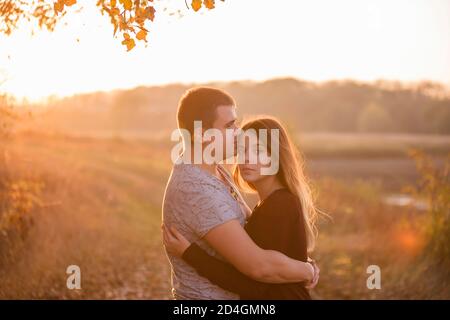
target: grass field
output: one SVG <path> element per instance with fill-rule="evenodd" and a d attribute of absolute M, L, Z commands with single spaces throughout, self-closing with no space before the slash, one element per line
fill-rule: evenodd
<path fill-rule="evenodd" d="M 0 246 L 0 298 L 115 299 L 170 299 L 170 270 L 160 240 L 161 204 L 165 184 L 170 172 L 170 145 L 158 141 L 123 139 L 106 139 L 25 134 L 17 136 L 6 144 L 7 156 L 5 169 L 17 182 L 40 185 L 28 213 L 31 223 L 8 245 Z M 331 215 L 331 219 L 320 220 L 320 235 L 314 256 L 319 262 L 321 269 L 321 281 L 313 293 L 316 298 L 327 299 L 433 298 L 450 299 L 449 269 L 439 264 L 429 264 L 424 258 L 426 239 L 420 227 L 426 219 L 426 213 L 414 207 L 388 205 L 383 200 L 387 194 L 402 192 L 401 187 L 414 182 L 417 177 L 413 161 L 404 157 L 405 142 L 434 152 L 439 163 L 443 163 L 442 155 L 449 151 L 449 138 L 392 139 L 374 146 L 375 138 L 354 140 L 353 148 L 348 145 L 348 139 L 332 142 L 332 137 L 316 136 L 306 141 L 307 167 L 317 194 L 319 206 Z M 366 286 L 366 267 L 372 264 L 380 265 L 382 272 L 382 290 L 368 290 Z M 66 267 L 74 264 L 80 266 L 82 277 L 82 290 L 67 290 L 66 285 Z M 361 150 L 361 145 L 370 144 L 372 152 L 362 155 L 350 150 Z M 318 152 L 320 141 L 326 141 L 333 151 Z"/>

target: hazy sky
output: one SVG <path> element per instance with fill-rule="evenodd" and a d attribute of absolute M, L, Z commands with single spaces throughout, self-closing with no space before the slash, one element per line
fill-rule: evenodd
<path fill-rule="evenodd" d="M 214 80 L 264 79 L 285 76 L 317 81 L 346 78 L 369 81 L 380 79 L 411 81 L 432 80 L 450 85 L 450 0 L 444 0 L 255 0 L 235 0 L 217 1 L 217 9 L 201 14 L 186 10 L 184 0 L 171 0 L 172 6 L 183 10 L 184 16 L 180 19 L 158 12 L 150 33 L 148 48 L 140 43 L 128 54 L 118 39 L 112 38 L 112 28 L 107 17 L 102 17 L 92 5 L 96 1 L 78 0 L 86 7 L 83 13 L 66 17 L 67 26 L 60 25 L 54 33 L 40 32 L 32 38 L 23 29 L 10 37 L 0 36 L 0 71 L 7 74 L 8 80 L 0 89 L 16 95 L 36 99 L 52 94 L 67 95 L 75 93 L 174 82 L 203 82 Z"/>

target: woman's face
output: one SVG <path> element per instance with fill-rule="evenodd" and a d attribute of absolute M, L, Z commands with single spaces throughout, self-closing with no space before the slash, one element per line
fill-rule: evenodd
<path fill-rule="evenodd" d="M 243 146 L 244 150 L 241 149 L 240 152 L 244 157 L 244 159 L 240 159 L 239 164 L 239 171 L 242 177 L 245 181 L 250 183 L 258 181 L 269 176 L 261 174 L 261 169 L 270 167 L 270 161 L 269 163 L 270 155 L 266 146 L 253 136 L 254 137 L 247 140 Z"/>

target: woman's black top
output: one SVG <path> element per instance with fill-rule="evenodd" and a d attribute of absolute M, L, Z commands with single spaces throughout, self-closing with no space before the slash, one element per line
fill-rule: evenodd
<path fill-rule="evenodd" d="M 304 220 L 299 199 L 287 190 L 283 188 L 275 191 L 260 203 L 254 210 L 245 227 L 246 231 L 256 244 L 263 249 L 276 250 L 296 260 L 307 261 L 307 246 Z M 283 284 L 268 284 L 253 280 L 240 272 L 230 264 L 211 256 L 194 243 L 183 253 L 183 259 L 193 267 L 201 276 L 205 277 L 215 284 L 229 291 L 239 294 L 241 299 L 273 299 L 278 300 L 287 299 L 291 300 L 298 299 L 311 299 L 308 291 L 302 282 Z"/>

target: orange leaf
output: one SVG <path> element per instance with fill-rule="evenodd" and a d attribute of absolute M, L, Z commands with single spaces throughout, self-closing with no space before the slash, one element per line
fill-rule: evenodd
<path fill-rule="evenodd" d="M 132 5 L 132 0 L 119 0 L 120 2 L 121 3 L 122 3 L 125 9 L 126 10 L 130 11 L 132 9 L 133 3 Z"/>
<path fill-rule="evenodd" d="M 210 9 L 210 10 L 215 8 L 215 1 L 213 0 L 204 0 L 203 2 L 206 8 Z"/>
<path fill-rule="evenodd" d="M 122 41 L 122 44 L 127 46 L 127 51 L 128 51 L 132 50 L 135 46 L 135 42 L 134 39 L 129 39 Z"/>
<path fill-rule="evenodd" d="M 146 40 L 147 32 L 145 30 L 141 30 L 137 33 L 136 38 L 139 40 L 143 40 L 148 41 Z"/>
<path fill-rule="evenodd" d="M 117 31 L 118 27 L 118 24 L 116 20 L 113 20 L 114 30 L 113 35 L 115 35 Z"/>
<path fill-rule="evenodd" d="M 58 13 L 63 11 L 64 7 L 64 3 L 60 1 L 58 1 L 54 3 L 54 10 Z"/>
<path fill-rule="evenodd" d="M 64 0 L 64 4 L 67 6 L 71 6 L 75 4 L 76 4 L 77 1 L 75 0 Z"/>
<path fill-rule="evenodd" d="M 155 10 L 154 7 L 150 6 L 149 6 L 145 8 L 145 17 L 146 19 L 150 19 L 152 22 L 154 19 Z"/>
<path fill-rule="evenodd" d="M 200 9 L 202 6 L 202 1 L 200 0 L 192 0 L 191 7 L 192 7 L 194 11 L 196 11 L 200 10 Z"/>

